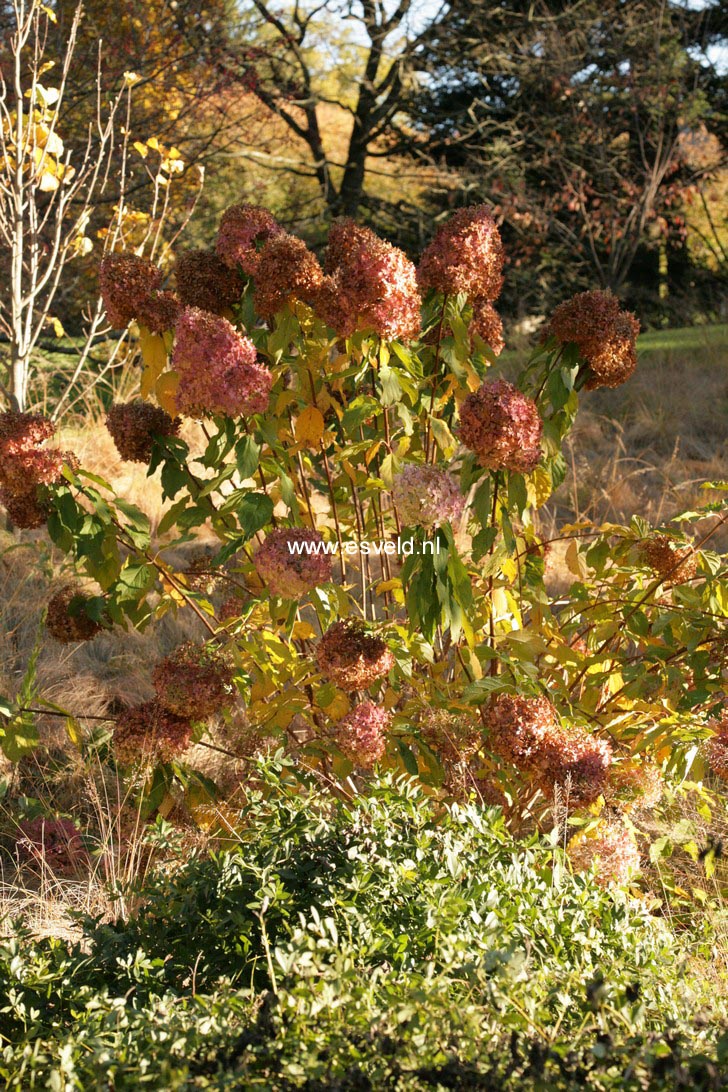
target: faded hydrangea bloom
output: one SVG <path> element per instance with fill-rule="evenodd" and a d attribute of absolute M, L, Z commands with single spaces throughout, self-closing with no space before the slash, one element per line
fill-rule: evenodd
<path fill-rule="evenodd" d="M 386 734 L 390 726 L 392 717 L 388 711 L 372 702 L 368 701 L 357 704 L 337 725 L 336 738 L 341 751 L 357 766 L 367 769 L 373 767 L 384 755 L 386 747 Z"/>
<path fill-rule="evenodd" d="M 420 736 L 426 745 L 439 756 L 442 762 L 448 765 L 458 765 L 466 763 L 479 751 L 482 743 L 482 733 L 479 725 L 473 718 L 461 713 L 454 714 L 443 708 L 428 708 L 423 711 L 418 721 L 418 725 Z"/>
<path fill-rule="evenodd" d="M 543 426 L 536 404 L 504 379 L 485 383 L 477 390 L 468 395 L 461 407 L 459 433 L 462 443 L 476 454 L 479 464 L 491 470 L 506 469 L 527 474 L 537 466 L 541 458 L 541 438 Z"/>
<path fill-rule="evenodd" d="M 54 594 L 48 602 L 46 617 L 46 627 L 51 636 L 62 643 L 69 643 L 92 640 L 103 629 L 102 625 L 86 613 L 85 606 L 89 598 L 76 587 L 69 586 Z"/>
<path fill-rule="evenodd" d="M 173 419 L 162 409 L 140 400 L 136 400 L 129 403 L 112 405 L 106 418 L 106 426 L 122 459 L 143 463 L 148 463 L 151 457 L 155 437 L 177 436 L 180 422 L 178 418 Z"/>
<path fill-rule="evenodd" d="M 345 691 L 364 690 L 388 674 L 395 664 L 394 656 L 382 638 L 368 632 L 362 623 L 347 620 L 334 623 L 320 640 L 317 650 L 317 663 L 322 675 Z"/>
<path fill-rule="evenodd" d="M 654 571 L 655 575 L 661 577 L 666 588 L 689 582 L 696 576 L 698 565 L 698 556 L 692 546 L 675 544 L 668 536 L 656 534 L 652 536 L 643 543 L 640 550 L 641 559 Z"/>
<path fill-rule="evenodd" d="M 132 254 L 122 253 L 112 253 L 102 260 L 99 272 L 100 291 L 108 319 L 114 329 L 126 327 L 131 321 L 138 319 L 151 294 L 160 287 L 163 275 L 161 270 L 152 262 Z"/>
<path fill-rule="evenodd" d="M 664 782 L 659 769 L 655 763 L 647 759 L 640 760 L 628 759 L 611 764 L 605 796 L 609 804 L 628 814 L 652 809 L 658 804 L 664 793 Z"/>
<path fill-rule="evenodd" d="M 61 483 L 64 463 L 74 468 L 77 464 L 74 454 L 53 448 L 42 448 L 40 444 L 54 435 L 55 425 L 39 415 L 7 411 L 0 414 L 0 500 L 5 506 L 11 520 L 20 528 L 36 528 L 45 523 L 48 516 L 47 487 Z"/>
<path fill-rule="evenodd" d="M 369 229 L 345 220 L 331 228 L 325 260 L 326 275 L 316 295 L 315 306 L 317 313 L 342 337 L 351 335 L 357 328 L 373 330 L 386 340 L 398 339 L 405 340 L 418 336 L 421 326 L 421 302 L 415 267 L 402 251 L 381 239 Z"/>
<path fill-rule="evenodd" d="M 175 274 L 178 295 L 182 304 L 217 314 L 228 310 L 239 301 L 243 286 L 238 270 L 223 263 L 214 250 L 195 249 L 181 253 L 177 258 Z"/>
<path fill-rule="evenodd" d="M 460 492 L 458 480 L 451 474 L 439 468 L 417 464 L 408 464 L 393 480 L 393 498 L 402 523 L 406 526 L 417 526 L 429 528 L 445 523 L 457 524 L 463 515 L 466 499 Z"/>
<path fill-rule="evenodd" d="M 269 211 L 261 207 L 245 204 L 232 206 L 225 211 L 221 219 L 215 252 L 225 265 L 232 269 L 241 268 L 247 276 L 255 277 L 258 269 L 260 250 L 266 241 L 284 230 Z"/>
<path fill-rule="evenodd" d="M 117 760 L 124 765 L 150 764 L 168 762 L 177 757 L 188 748 L 192 734 L 192 724 L 188 718 L 176 715 L 155 700 L 129 707 L 121 712 L 116 720 L 112 743 Z"/>
<path fill-rule="evenodd" d="M 636 339 L 640 329 L 638 321 L 632 313 L 621 310 L 618 299 L 609 292 L 597 290 L 579 293 L 556 308 L 547 330 L 547 335 L 552 335 L 562 344 L 572 343 L 577 346 L 580 357 L 586 361 L 589 370 L 585 388 L 615 387 L 625 382 L 633 372 L 637 364 Z"/>
<path fill-rule="evenodd" d="M 446 295 L 464 293 L 473 301 L 491 301 L 497 299 L 502 289 L 504 253 L 501 237 L 491 213 L 484 204 L 458 210 L 438 230 L 423 254 L 417 271 L 420 286 L 424 289 L 434 289 Z"/>
<path fill-rule="evenodd" d="M 331 556 L 314 548 L 323 545 L 323 538 L 317 531 L 305 528 L 280 528 L 269 532 L 253 558 L 259 575 L 273 595 L 289 599 L 300 599 L 315 587 L 325 583 L 331 579 L 332 565 Z M 306 552 L 306 546 L 314 547 L 310 552 Z"/>
<path fill-rule="evenodd" d="M 578 872 L 588 871 L 596 861 L 597 868 L 596 881 L 603 888 L 613 884 L 625 884 L 640 867 L 640 855 L 632 834 L 622 821 L 601 820 L 595 831 L 579 835 L 568 844 L 567 850 L 573 869 Z"/>
<path fill-rule="evenodd" d="M 291 299 L 299 300 L 312 305 L 323 282 L 323 272 L 317 258 L 301 239 L 287 233 L 282 233 L 269 239 L 260 253 L 255 279 L 254 303 L 257 313 L 264 318 L 269 319 Z"/>
<path fill-rule="evenodd" d="M 227 319 L 195 308 L 184 308 L 178 321 L 172 363 L 180 378 L 176 398 L 178 411 L 192 417 L 202 417 L 216 414 L 233 417 L 264 412 L 268 405 L 273 376 L 266 367 L 258 362 L 255 346 L 249 338 L 239 333 Z"/>
<path fill-rule="evenodd" d="M 471 339 L 477 335 L 490 347 L 495 356 L 499 356 L 505 347 L 503 332 L 503 323 L 498 313 L 489 301 L 483 297 L 473 301 L 473 316 L 469 328 Z"/>
<path fill-rule="evenodd" d="M 196 721 L 204 719 L 218 712 L 232 701 L 233 692 L 233 670 L 226 657 L 217 650 L 205 645 L 199 645 L 193 642 L 185 642 L 155 666 L 152 677 L 159 703 L 165 708 L 181 717 Z"/>

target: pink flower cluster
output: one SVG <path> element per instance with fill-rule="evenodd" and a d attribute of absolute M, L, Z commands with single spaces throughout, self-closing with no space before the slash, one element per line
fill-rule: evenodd
<path fill-rule="evenodd" d="M 429 528 L 448 522 L 452 524 L 458 523 L 464 512 L 466 500 L 460 492 L 459 482 L 452 474 L 435 467 L 409 463 L 393 480 L 393 498 L 402 523 L 406 526 L 417 526 Z"/>
<path fill-rule="evenodd" d="M 60 643 L 70 643 L 91 640 L 104 628 L 86 613 L 85 606 L 88 599 L 78 588 L 70 586 L 54 594 L 48 602 L 46 616 L 46 629 Z"/>
<path fill-rule="evenodd" d="M 243 286 L 238 270 L 223 263 L 214 250 L 196 249 L 181 253 L 177 258 L 175 276 L 178 295 L 182 305 L 218 314 L 229 309 L 240 300 Z"/>
<path fill-rule="evenodd" d="M 136 319 L 156 334 L 173 328 L 179 309 L 179 301 L 173 293 L 159 290 L 163 275 L 161 270 L 151 262 L 132 254 L 112 253 L 102 260 L 99 272 L 100 289 L 108 319 L 114 328 L 123 328 Z"/>
<path fill-rule="evenodd" d="M 391 723 L 391 714 L 382 707 L 368 701 L 356 705 L 337 725 L 336 738 L 341 751 L 357 766 L 368 769 L 374 766 L 384 755 L 386 747 L 386 735 Z"/>
<path fill-rule="evenodd" d="M 152 700 L 125 709 L 117 716 L 112 743 L 117 760 L 123 765 L 152 764 L 169 762 L 185 751 L 189 745 L 192 734 L 192 725 L 188 717 L 181 717 L 166 709 L 160 702 Z"/>
<path fill-rule="evenodd" d="M 199 645 L 193 642 L 186 642 L 178 647 L 155 667 L 152 678 L 160 705 L 170 712 L 193 721 L 199 721 L 213 715 L 230 703 L 233 693 L 233 671 L 226 658 L 219 652 L 205 645 Z"/>
<path fill-rule="evenodd" d="M 577 836 L 566 848 L 573 868 L 577 872 L 588 871 L 596 861 L 597 868 L 596 881 L 603 888 L 613 884 L 625 884 L 640 867 L 640 855 L 633 836 L 622 821 L 602 820 L 594 833 Z"/>
<path fill-rule="evenodd" d="M 270 238 L 261 251 L 256 269 L 254 301 L 257 313 L 268 320 L 292 298 L 313 305 L 323 282 L 323 272 L 317 258 L 300 238 L 286 233 L 281 233 Z"/>
<path fill-rule="evenodd" d="M 640 330 L 639 322 L 632 313 L 621 310 L 618 299 L 609 292 L 596 290 L 579 293 L 559 306 L 553 315 L 546 334 L 554 336 L 561 344 L 573 343 L 588 366 L 586 389 L 617 386 L 625 382 L 634 371 L 637 363 L 636 340 Z"/>
<path fill-rule="evenodd" d="M 317 293 L 315 310 L 340 337 L 350 336 L 357 328 L 372 330 L 385 339 L 410 339 L 419 335 L 421 324 L 421 302 L 415 267 L 402 251 L 381 239 L 369 229 L 346 220 L 333 226 L 330 232 L 325 260 L 326 274 Z"/>
<path fill-rule="evenodd" d="M 20 837 L 16 843 L 16 849 L 21 857 L 40 865 L 45 865 L 54 873 L 65 876 L 72 875 L 78 872 L 80 868 L 89 863 L 89 856 L 77 827 L 70 819 L 49 819 L 38 817 L 30 820 L 24 820 L 19 823 Z"/>
<path fill-rule="evenodd" d="M 541 438 L 543 426 L 536 404 L 504 379 L 483 383 L 480 388 L 467 396 L 461 408 L 459 434 L 464 445 L 476 454 L 480 465 L 492 470 L 506 469 L 526 474 L 538 466 L 541 456 Z"/>
<path fill-rule="evenodd" d="M 54 424 L 40 415 L 21 413 L 11 410 L 0 414 L 0 501 L 5 507 L 11 520 L 20 528 L 37 528 L 46 522 L 49 509 L 45 494 L 46 488 L 62 481 L 63 464 L 77 465 L 73 453 L 39 446 L 55 434 Z"/>
<path fill-rule="evenodd" d="M 612 757 L 611 745 L 576 727 L 565 728 L 559 723 L 555 708 L 546 697 L 528 698 L 503 693 L 494 697 L 484 715 L 484 722 L 489 731 L 487 742 L 494 752 L 517 767 L 523 775 L 549 796 L 557 785 L 568 789 L 570 803 L 587 805 L 597 799 L 604 790 Z"/>
<path fill-rule="evenodd" d="M 221 219 L 216 245 L 216 253 L 223 263 L 231 269 L 241 268 L 248 276 L 255 277 L 258 269 L 261 248 L 266 241 L 284 230 L 271 213 L 263 208 L 247 204 L 232 206 L 225 211 Z"/>
<path fill-rule="evenodd" d="M 379 636 L 369 633 L 360 622 L 346 620 L 334 623 L 320 640 L 316 653 L 318 666 L 323 676 L 345 691 L 366 690 L 375 682 L 388 674 L 395 664 L 394 656 L 384 640 Z"/>
<path fill-rule="evenodd" d="M 464 293 L 481 307 L 483 302 L 497 299 L 502 289 L 504 254 L 503 244 L 495 221 L 485 204 L 461 209 L 455 212 L 445 224 L 440 227 L 422 256 L 417 273 L 420 286 L 424 289 L 434 289 L 446 295 Z"/>
<path fill-rule="evenodd" d="M 136 400 L 129 403 L 112 405 L 106 418 L 106 426 L 122 459 L 143 463 L 148 463 L 151 457 L 155 437 L 177 436 L 180 423 L 178 418 L 173 419 L 163 410 L 140 400 Z"/>
<path fill-rule="evenodd" d="M 288 599 L 299 600 L 313 588 L 325 583 L 331 579 L 332 567 L 331 556 L 322 552 L 306 552 L 305 545 L 310 544 L 315 547 L 323 545 L 323 538 L 317 531 L 304 528 L 282 528 L 271 531 L 255 554 L 254 562 L 258 573 L 273 595 Z M 301 547 L 301 553 L 293 551 L 294 544 Z"/>
<path fill-rule="evenodd" d="M 728 780 L 728 705 L 722 711 L 720 717 L 711 719 L 708 725 L 716 734 L 706 743 L 705 752 L 708 765 L 714 774 L 724 780 Z"/>
<path fill-rule="evenodd" d="M 483 298 L 479 298 L 473 301 L 473 316 L 469 328 L 471 343 L 474 336 L 480 337 L 491 349 L 497 357 L 505 347 L 503 332 L 503 323 L 498 313 L 489 301 Z"/>
<path fill-rule="evenodd" d="M 176 398 L 177 411 L 192 417 L 201 417 L 218 414 L 231 417 L 264 412 L 268 405 L 273 378 L 269 370 L 257 361 L 257 353 L 253 342 L 241 333 L 226 319 L 189 306 L 182 311 L 175 330 L 175 342 L 172 363 L 180 378 Z"/>

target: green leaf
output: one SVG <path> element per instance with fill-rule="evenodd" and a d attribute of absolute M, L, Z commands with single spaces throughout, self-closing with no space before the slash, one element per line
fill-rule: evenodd
<path fill-rule="evenodd" d="M 238 501 L 235 507 L 235 512 L 241 528 L 244 532 L 247 540 L 269 523 L 273 513 L 273 503 L 265 493 L 249 492 Z"/>

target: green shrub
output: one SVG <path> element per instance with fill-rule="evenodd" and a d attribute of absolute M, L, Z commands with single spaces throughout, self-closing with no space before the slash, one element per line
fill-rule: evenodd
<path fill-rule="evenodd" d="M 135 921 L 113 924 L 87 923 L 85 941 L 69 952 L 57 941 L 34 943 L 22 936 L 2 948 L 3 1001 L 0 1028 L 6 1043 L 1 1070 L 9 1088 L 257 1088 L 354 1089 L 722 1087 L 722 1059 L 728 1056 L 728 1035 L 719 1036 L 708 992 L 667 928 L 626 892 L 604 890 L 590 877 L 571 875 L 561 850 L 545 838 L 515 844 L 498 810 L 459 806 L 442 813 L 414 784 L 389 778 L 374 784 L 370 797 L 339 805 L 312 793 L 277 791 L 250 800 L 238 846 L 155 876 Z"/>

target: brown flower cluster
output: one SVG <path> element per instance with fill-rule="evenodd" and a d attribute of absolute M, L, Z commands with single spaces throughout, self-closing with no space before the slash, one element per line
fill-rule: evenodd
<path fill-rule="evenodd" d="M 204 719 L 218 712 L 231 702 L 233 671 L 225 656 L 206 645 L 200 645 L 193 642 L 186 642 L 179 646 L 168 656 L 155 666 L 152 677 L 159 703 L 166 709 L 179 716 L 195 721 Z"/>
<path fill-rule="evenodd" d="M 459 433 L 462 443 L 476 454 L 480 465 L 492 470 L 506 469 L 527 474 L 537 466 L 541 458 L 541 438 L 543 426 L 536 404 L 504 379 L 483 383 L 479 389 L 468 395 L 461 407 Z"/>
<path fill-rule="evenodd" d="M 106 418 L 106 426 L 122 459 L 142 463 L 148 463 L 151 457 L 155 437 L 177 436 L 180 424 L 179 418 L 174 419 L 162 409 L 140 400 L 136 400 L 129 403 L 112 405 Z"/>
<path fill-rule="evenodd" d="M 326 274 L 316 295 L 315 311 L 341 337 L 349 336 L 358 328 L 373 330 L 385 339 L 410 339 L 419 335 L 421 324 L 421 301 L 415 267 L 402 251 L 381 239 L 369 229 L 346 220 L 333 226 L 330 232 L 325 259 Z"/>
<path fill-rule="evenodd" d="M 698 555 L 690 545 L 678 546 L 667 535 L 653 535 L 642 544 L 640 551 L 641 558 L 662 580 L 667 589 L 690 581 L 696 576 L 698 565 Z"/>
<path fill-rule="evenodd" d="M 320 640 L 316 653 L 318 666 L 323 676 L 345 691 L 366 690 L 375 682 L 388 674 L 395 664 L 394 655 L 382 638 L 368 632 L 362 623 L 347 620 L 334 623 Z"/>
<path fill-rule="evenodd" d="M 240 267 L 245 274 L 254 278 L 257 273 L 261 249 L 266 241 L 284 230 L 274 217 L 266 208 L 246 204 L 232 206 L 225 211 L 221 219 L 216 245 L 216 253 L 225 265 L 234 270 Z"/>
<path fill-rule="evenodd" d="M 463 764 L 469 762 L 479 750 L 482 742 L 480 727 L 471 717 L 453 714 L 445 709 L 437 708 L 429 708 L 424 710 L 419 720 L 419 733 L 425 744 L 447 765 Z"/>
<path fill-rule="evenodd" d="M 316 547 L 323 546 L 323 538 L 317 531 L 306 528 L 279 528 L 269 532 L 254 556 L 254 563 L 259 575 L 273 595 L 289 599 L 300 599 L 314 588 L 330 580 L 332 571 L 331 555 L 317 551 Z M 305 549 L 307 545 L 313 548 L 309 552 Z"/>
<path fill-rule="evenodd" d="M 706 743 L 705 753 L 708 764 L 714 774 L 724 780 L 728 780 L 728 705 L 722 711 L 720 717 L 711 719 L 707 724 L 716 734 Z"/>
<path fill-rule="evenodd" d="M 624 884 L 640 866 L 640 855 L 632 834 L 622 821 L 602 820 L 594 831 L 579 835 L 568 844 L 567 850 L 573 869 L 577 872 L 588 871 L 596 861 L 597 868 L 596 881 L 603 888 L 613 884 Z"/>
<path fill-rule="evenodd" d="M 573 343 L 577 346 L 580 357 L 587 363 L 589 371 L 585 389 L 620 386 L 634 371 L 637 363 L 636 340 L 640 330 L 639 322 L 632 313 L 620 310 L 619 300 L 608 291 L 587 291 L 576 295 L 559 306 L 553 315 L 546 334 L 554 336 L 561 344 Z"/>
<path fill-rule="evenodd" d="M 392 717 L 388 711 L 372 702 L 367 701 L 358 704 L 337 725 L 336 738 L 341 751 L 357 766 L 367 769 L 373 767 L 382 757 L 386 748 L 386 733 L 390 726 Z"/>
<path fill-rule="evenodd" d="M 607 742 L 596 738 L 578 727 L 561 727 L 553 704 L 545 697 L 529 698 L 504 693 L 495 696 L 484 714 L 484 722 L 489 732 L 487 742 L 494 752 L 517 767 L 523 775 L 546 795 L 550 795 L 556 786 L 568 787 L 570 803 L 581 805 L 594 802 L 604 790 L 612 757 L 611 748 Z"/>
<path fill-rule="evenodd" d="M 654 808 L 662 798 L 664 791 L 664 782 L 658 766 L 648 760 L 641 761 L 629 759 L 613 763 L 610 769 L 605 796 L 608 803 L 626 814 L 636 813 Z"/>
<path fill-rule="evenodd" d="M 41 415 L 21 413 L 11 410 L 0 414 L 0 501 L 6 508 L 9 517 L 19 528 L 35 528 L 45 524 L 48 514 L 47 487 L 60 483 L 64 463 L 75 467 L 76 461 L 72 453 L 53 448 L 42 448 L 42 444 L 55 434 L 55 426 Z"/>
<path fill-rule="evenodd" d="M 473 316 L 469 328 L 471 343 L 474 336 L 480 337 L 492 350 L 497 357 L 505 347 L 503 332 L 503 323 L 498 313 L 488 299 L 480 298 L 473 301 Z"/>
<path fill-rule="evenodd" d="M 86 596 L 77 587 L 69 586 L 54 594 L 47 604 L 46 627 L 52 637 L 64 644 L 91 640 L 104 628 L 100 623 L 89 616 L 85 608 L 90 597 Z"/>
<path fill-rule="evenodd" d="M 502 289 L 503 279 L 504 247 L 496 224 L 485 204 L 458 210 L 437 232 L 422 256 L 417 273 L 420 286 L 424 289 L 434 289 L 446 295 L 464 293 L 482 309 L 483 302 L 497 299 Z"/>
<path fill-rule="evenodd" d="M 300 238 L 283 232 L 270 238 L 261 251 L 256 269 L 254 300 L 257 313 L 264 318 L 269 319 L 292 298 L 313 305 L 323 282 L 323 271 L 317 258 Z"/>
<path fill-rule="evenodd" d="M 182 304 L 213 313 L 220 314 L 228 310 L 239 301 L 242 291 L 242 281 L 237 268 L 229 268 L 213 250 L 195 249 L 184 252 L 177 256 L 175 275 L 178 296 Z"/>
<path fill-rule="evenodd" d="M 72 875 L 89 862 L 89 856 L 79 832 L 74 823 L 68 819 L 49 819 L 39 817 L 29 820 L 24 820 L 19 823 L 20 836 L 16 843 L 16 849 L 21 857 L 37 864 L 47 866 L 53 873 L 65 876 Z"/>
<path fill-rule="evenodd" d="M 117 760 L 123 765 L 150 764 L 169 762 L 188 748 L 192 734 L 192 724 L 188 718 L 176 715 L 156 701 L 152 700 L 125 709 L 117 717 L 112 741 Z"/>
<path fill-rule="evenodd" d="M 132 254 L 112 253 L 102 260 L 99 272 L 100 290 L 109 322 L 116 328 L 123 328 L 136 319 L 155 333 L 161 333 L 174 327 L 180 303 L 173 293 L 160 290 L 163 273 L 154 263 Z"/>

